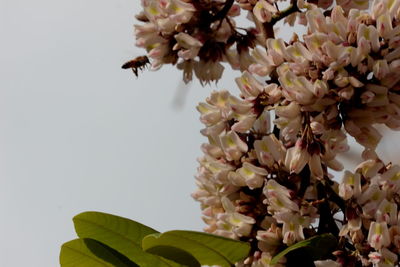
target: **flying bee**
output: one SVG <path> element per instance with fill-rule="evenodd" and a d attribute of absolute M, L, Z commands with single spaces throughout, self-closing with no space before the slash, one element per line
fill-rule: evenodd
<path fill-rule="evenodd" d="M 143 70 L 150 62 L 147 56 L 139 56 L 134 59 L 127 62 L 122 65 L 122 68 L 125 69 L 132 69 L 133 73 L 138 77 L 138 70 Z"/>

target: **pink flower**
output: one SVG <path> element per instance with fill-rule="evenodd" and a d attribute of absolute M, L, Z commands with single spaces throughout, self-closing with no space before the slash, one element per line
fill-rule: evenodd
<path fill-rule="evenodd" d="M 368 242 L 371 246 L 372 247 L 378 250 L 382 248 L 383 247 L 388 247 L 390 244 L 390 239 L 388 230 L 387 225 L 385 222 L 372 222 L 369 229 L 368 238 Z"/>
<path fill-rule="evenodd" d="M 201 122 L 207 125 L 213 125 L 217 123 L 221 120 L 222 117 L 220 109 L 211 105 L 207 103 L 202 102 L 197 106 L 197 110 L 201 113 L 201 117 L 200 118 Z"/>
<path fill-rule="evenodd" d="M 380 253 L 378 252 L 372 252 L 367 256 L 369 257 L 371 262 L 374 263 L 374 266 L 381 267 L 392 267 L 397 266 L 396 264 L 398 260 L 398 256 L 397 255 L 386 248 L 382 248 L 380 251 Z"/>
<path fill-rule="evenodd" d="M 400 166 L 396 165 L 394 165 L 384 173 L 381 176 L 384 181 L 386 181 L 393 190 L 398 190 L 400 187 Z"/>
<path fill-rule="evenodd" d="M 289 149 L 288 149 L 285 161 L 285 165 L 289 167 L 290 171 L 295 173 L 299 173 L 309 161 L 311 157 L 306 148 L 306 145 L 304 141 L 300 137 L 296 142 L 295 146 Z"/>
<path fill-rule="evenodd" d="M 354 197 L 358 197 L 361 193 L 361 181 L 360 174 L 358 173 L 354 174 L 348 171 L 345 171 L 344 176 L 342 182 L 339 186 L 339 195 L 345 200 L 347 200 L 354 196 Z"/>
<path fill-rule="evenodd" d="M 377 211 L 376 217 L 379 222 L 383 221 L 390 225 L 396 225 L 397 223 L 397 218 L 398 214 L 397 205 L 396 203 L 390 202 L 386 199 L 384 199 L 380 204 Z"/>
<path fill-rule="evenodd" d="M 268 22 L 270 22 L 272 18 L 272 15 L 278 11 L 275 7 L 266 1 L 264 0 L 259 0 L 255 5 L 253 9 L 253 13 L 258 20 L 263 23 Z"/>
<path fill-rule="evenodd" d="M 380 36 L 384 38 L 388 38 L 393 30 L 392 22 L 391 22 L 392 20 L 389 15 L 389 14 L 386 13 L 379 16 L 376 20 L 377 25 L 377 29 L 379 33 Z"/>
<path fill-rule="evenodd" d="M 274 215 L 274 217 L 279 223 L 283 223 L 282 236 L 283 234 L 283 242 L 289 246 L 295 243 L 304 239 L 303 228 L 309 226 L 310 222 L 310 218 L 306 216 L 303 216 L 297 213 L 291 212 L 279 212 Z"/>
<path fill-rule="evenodd" d="M 203 85 L 211 82 L 212 81 L 217 81 L 221 78 L 224 68 L 224 66 L 220 63 L 219 62 L 207 61 L 199 60 L 201 61 L 195 61 L 194 64 L 194 69 L 196 77 L 199 79 L 201 84 Z"/>
<path fill-rule="evenodd" d="M 252 76 L 249 72 L 246 71 L 245 70 L 240 78 L 236 78 L 235 80 L 243 96 L 247 99 L 251 100 L 256 98 L 263 90 L 263 85 Z"/>
<path fill-rule="evenodd" d="M 247 162 L 244 162 L 242 167 L 237 170 L 237 173 L 241 176 L 244 181 L 245 184 L 251 189 L 259 188 L 263 186 L 265 178 L 268 173 L 264 168 L 257 167 Z"/>
<path fill-rule="evenodd" d="M 295 75 L 292 71 L 288 70 L 281 66 L 278 70 L 279 77 L 278 79 L 281 84 L 283 88 L 283 95 L 289 100 L 294 100 L 300 104 L 306 105 L 311 103 L 313 98 L 313 85 L 308 79 L 303 76 L 299 76 Z"/>
<path fill-rule="evenodd" d="M 347 13 L 350 9 L 354 8 L 355 9 L 367 9 L 369 5 L 369 0 L 337 0 L 337 4 L 340 5 Z"/>
<path fill-rule="evenodd" d="M 268 180 L 267 184 L 264 186 L 263 190 L 264 194 L 267 198 L 267 200 L 269 203 L 271 210 L 276 211 L 298 211 L 299 209 L 298 205 L 290 199 L 290 194 L 289 190 L 285 187 L 281 185 L 274 180 Z"/>
<path fill-rule="evenodd" d="M 256 239 L 259 240 L 258 246 L 262 251 L 274 253 L 282 243 L 282 235 L 281 228 L 277 227 L 276 224 L 272 224 L 267 230 L 263 230 L 257 231 Z"/>
<path fill-rule="evenodd" d="M 266 44 L 268 50 L 267 50 L 269 54 L 272 58 L 275 65 L 276 66 L 281 64 L 285 58 L 288 58 L 285 44 L 283 40 L 279 38 L 277 39 L 273 39 L 269 38 L 271 39 L 267 39 Z"/>
<path fill-rule="evenodd" d="M 233 233 L 237 235 L 238 237 L 243 236 L 248 236 L 250 232 L 255 221 L 254 219 L 248 216 L 243 215 L 235 211 L 235 207 L 229 199 L 224 196 L 221 200 L 225 213 L 218 215 L 218 220 L 220 220 L 222 228 L 226 228 L 227 227 L 232 228 Z"/>
<path fill-rule="evenodd" d="M 187 34 L 182 32 L 174 36 L 177 42 L 178 43 L 174 46 L 173 50 L 179 50 L 180 48 L 184 48 L 178 52 L 178 56 L 179 56 L 186 60 L 192 59 L 196 57 L 199 51 L 203 44 L 198 40 Z"/>
<path fill-rule="evenodd" d="M 379 205 L 386 195 L 386 192 L 380 189 L 379 185 L 375 184 L 371 184 L 357 199 L 357 202 L 362 205 L 364 215 L 369 217 L 370 218 L 374 218 Z"/>
<path fill-rule="evenodd" d="M 249 68 L 249 71 L 260 76 L 265 76 L 271 73 L 271 72 L 274 68 L 276 65 L 274 61 L 272 56 L 265 51 L 264 49 L 260 49 L 259 47 L 255 47 L 252 52 L 251 55 L 255 63 L 251 64 Z"/>
<path fill-rule="evenodd" d="M 259 134 L 266 134 L 270 133 L 271 128 L 271 124 L 270 113 L 267 109 L 264 109 L 264 110 L 254 123 L 253 126 L 255 132 Z"/>
<path fill-rule="evenodd" d="M 257 157 L 260 163 L 260 164 L 271 167 L 276 162 L 282 162 L 284 159 L 284 155 L 285 149 L 283 146 L 276 138 L 273 134 L 261 138 L 263 139 L 261 140 L 257 140 L 254 142 L 254 146 Z"/>
<path fill-rule="evenodd" d="M 238 135 L 233 131 L 229 131 L 229 132 L 221 136 L 220 137 L 221 146 L 228 160 L 239 160 L 243 153 L 247 152 L 248 147 L 246 143 L 242 141 Z"/>

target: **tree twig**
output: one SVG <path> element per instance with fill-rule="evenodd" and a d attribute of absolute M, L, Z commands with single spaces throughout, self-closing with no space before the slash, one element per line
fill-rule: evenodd
<path fill-rule="evenodd" d="M 279 12 L 278 13 L 277 15 L 273 16 L 270 22 L 263 23 L 263 26 L 266 33 L 267 37 L 271 38 L 275 38 L 274 31 L 273 29 L 274 25 L 282 19 L 296 12 L 300 11 L 297 5 L 297 1 L 295 0 L 291 0 L 291 2 L 290 6 L 286 9 Z"/>
<path fill-rule="evenodd" d="M 269 23 L 274 25 L 282 19 L 292 14 L 293 13 L 300 11 L 297 5 L 297 2 L 295 1 L 291 1 L 291 3 L 289 7 L 287 9 L 283 10 L 277 14 L 278 15 L 272 17 L 271 21 Z"/>
<path fill-rule="evenodd" d="M 211 19 L 211 23 L 216 21 L 219 20 L 223 20 L 226 16 L 232 6 L 234 2 L 234 0 L 226 0 L 226 2 L 223 8 Z"/>
<path fill-rule="evenodd" d="M 333 218 L 329 204 L 330 203 L 326 201 L 321 203 L 320 203 L 318 208 L 320 216 L 318 228 L 318 234 L 327 233 L 331 233 L 337 236 L 339 232 L 338 226 L 336 224 Z M 326 189 L 322 182 L 321 182 L 317 184 L 317 191 L 318 199 L 320 199 L 327 198 L 327 194 Z"/>

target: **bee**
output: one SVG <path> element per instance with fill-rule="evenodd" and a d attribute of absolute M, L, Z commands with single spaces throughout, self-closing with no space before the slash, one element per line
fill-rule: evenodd
<path fill-rule="evenodd" d="M 125 69 L 132 69 L 133 73 L 138 77 L 138 70 L 143 70 L 150 62 L 147 56 L 139 56 L 134 59 L 127 62 L 122 65 L 122 68 Z"/>

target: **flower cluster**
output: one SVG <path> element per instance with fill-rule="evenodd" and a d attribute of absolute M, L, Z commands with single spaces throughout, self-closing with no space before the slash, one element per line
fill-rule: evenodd
<path fill-rule="evenodd" d="M 400 213 L 398 207 L 400 203 L 400 166 L 390 164 L 385 166 L 378 158 L 372 158 L 365 161 L 358 166 L 355 173 L 346 171 L 342 181 L 339 187 L 339 194 L 346 202 L 346 221 L 339 235 L 344 237 L 352 243 L 357 250 L 356 256 L 362 262 L 371 262 L 380 266 L 393 266 L 399 261 L 398 256 L 400 252 Z"/>
<path fill-rule="evenodd" d="M 262 76 L 269 75 L 275 78 L 275 82 L 280 88 L 285 101 L 299 104 L 302 110 L 312 114 L 311 121 L 315 124 L 314 133 L 340 128 L 342 124 L 350 135 L 354 136 L 359 143 L 370 149 L 374 149 L 382 136 L 371 126 L 375 123 L 383 123 L 394 130 L 400 127 L 398 84 L 400 78 L 396 73 L 400 68 L 400 24 L 398 20 L 399 1 L 393 1 L 384 5 L 383 1 L 377 1 L 373 6 L 372 14 L 352 9 L 346 17 L 340 5 L 332 9 L 330 16 L 325 17 L 320 9 L 314 8 L 306 13 L 308 24 L 308 33 L 302 37 L 304 41 L 296 40 L 286 45 L 282 39 L 268 39 L 266 43 L 267 52 L 257 48 L 253 51 L 252 55 L 256 62 L 249 67 L 250 72 Z M 293 139 L 297 134 L 296 129 L 291 136 L 283 137 Z M 284 129 L 288 126 L 280 126 Z"/>
<path fill-rule="evenodd" d="M 199 1 L 183 0 L 142 0 L 143 12 L 136 17 L 145 24 L 135 25 L 136 45 L 145 48 L 152 61 L 152 69 L 158 69 L 164 64 L 177 64 L 178 68 L 183 70 L 183 78 L 185 82 L 191 81 L 194 73 L 201 82 L 219 81 L 225 67 L 220 62 L 228 63 L 233 69 L 247 70 L 254 61 L 249 52 L 256 46 L 263 47 L 267 38 L 274 36 L 273 25 L 282 18 L 290 15 L 291 24 L 302 15 L 299 8 L 308 9 L 316 7 L 316 5 L 306 3 L 302 0 L 294 1 L 286 12 L 280 12 L 277 4 L 279 0 L 236 0 L 236 4 L 234 0 L 203 0 Z M 247 18 L 253 23 L 252 27 L 238 27 L 235 18 L 241 14 L 241 10 L 248 12 Z M 368 1 L 359 0 L 357 1 L 340 1 L 345 9 L 354 7 L 361 8 L 368 8 Z M 315 3 L 322 8 L 327 8 L 332 5 L 333 0 L 320 0 Z"/>
<path fill-rule="evenodd" d="M 200 203 L 207 232 L 249 242 L 252 248 L 250 256 L 236 266 L 268 267 L 273 266 L 295 266 L 300 259 L 296 253 L 288 254 L 272 266 L 272 258 L 284 249 L 302 240 L 325 233 L 332 233 L 338 240 L 334 252 L 316 260 L 309 257 L 301 266 L 376 266 L 383 267 L 398 266 L 400 249 L 400 166 L 383 163 L 374 152 L 382 136 L 373 125 L 383 124 L 392 129 L 400 129 L 400 43 L 400 0 L 374 0 L 371 6 L 368 0 L 291 0 L 286 9 L 281 9 L 279 0 L 141 0 L 144 10 L 137 18 L 145 23 L 135 26 L 137 45 L 146 49 L 154 69 L 164 64 L 175 64 L 184 72 L 184 82 L 190 81 L 194 73 L 201 82 L 217 81 L 222 75 L 224 62 L 242 73 L 236 80 L 241 96 L 236 97 L 227 91 L 215 91 L 197 107 L 205 127 L 201 132 L 209 141 L 201 146 L 204 154 L 200 159 L 196 182 L 199 188 L 191 195 Z M 348 150 L 347 133 L 365 148 L 363 155 L 365 161 L 358 166 L 355 172 L 345 171 L 341 184 L 334 180 L 331 170 L 342 171 L 344 165 L 336 159 L 338 154 Z M 291 26 L 297 22 L 306 26 L 306 33 L 300 37 L 295 33 L 289 42 L 275 36 L 274 25 L 283 19 Z M 247 12 L 251 27 L 238 27 L 235 20 L 243 11 Z"/>
<path fill-rule="evenodd" d="M 397 265 L 399 218 L 396 201 L 400 192 L 397 183 L 399 166 L 385 166 L 376 158 L 368 160 L 360 165 L 355 174 L 346 171 L 342 184 L 338 185 L 332 178 L 328 170 L 342 171 L 342 164 L 336 160 L 336 155 L 347 150 L 346 133 L 350 134 L 366 148 L 364 155 L 371 157 L 381 137 L 372 124 L 381 123 L 396 130 L 400 124 L 398 85 L 400 78 L 396 73 L 400 62 L 400 44 L 399 1 L 375 1 L 372 7 L 372 13 L 351 9 L 346 13 L 341 6 L 335 6 L 327 17 L 319 8 L 312 7 L 305 14 L 309 31 L 301 39 L 296 36 L 288 44 L 281 39 L 268 38 L 265 43 L 266 51 L 256 46 L 251 53 L 253 62 L 236 81 L 241 92 L 240 99 L 225 91 L 213 92 L 209 98 L 198 106 L 202 121 L 207 127 L 201 131 L 210 141 L 201 147 L 205 155 L 199 159 L 200 165 L 197 177 L 198 190 L 192 196 L 200 202 L 207 232 L 251 242 L 253 254 L 241 264 L 248 266 L 270 266 L 271 258 L 284 248 L 304 239 L 325 232 L 340 234 L 342 243 L 352 245 L 339 247 L 332 259 L 314 263 L 320 266 L 352 266 L 356 264 L 384 266 L 393 266 Z M 294 259 L 288 257 L 276 266 L 290 265 Z M 342 212 L 344 220 L 337 224 L 335 217 Z M 270 78 L 266 83 L 259 80 L 257 76 Z M 274 113 L 273 130 L 271 124 L 270 113 Z"/>
<path fill-rule="evenodd" d="M 165 64 L 176 64 L 184 73 L 184 81 L 187 82 L 191 80 L 194 72 L 197 78 L 202 82 L 219 81 L 224 69 L 220 62 L 231 62 L 238 68 L 247 68 L 250 56 L 248 52 L 248 47 L 253 47 L 255 38 L 251 28 L 243 33 L 235 31 L 235 22 L 233 18 L 240 14 L 240 5 L 234 4 L 234 0 L 222 1 L 213 0 L 205 1 L 171 0 L 142 0 L 144 10 L 137 18 L 146 24 L 135 25 L 135 30 L 137 41 L 137 46 L 145 48 L 152 61 L 152 66 L 155 70 Z"/>
<path fill-rule="evenodd" d="M 249 79 L 248 91 L 242 91 L 245 96 L 241 99 L 235 97 L 226 91 L 213 92 L 206 102 L 199 104 L 198 109 L 201 114 L 201 120 L 207 127 L 200 132 L 208 137 L 209 143 L 203 145 L 202 149 L 205 154 L 199 161 L 200 165 L 196 179 L 199 189 L 191 195 L 201 203 L 204 221 L 208 224 L 205 230 L 212 233 L 250 242 L 253 246 L 254 254 L 244 262 L 253 266 L 266 266 L 273 256 L 283 248 L 316 234 L 317 230 L 311 226 L 319 217 L 318 213 L 323 204 L 318 201 L 317 188 L 323 186 L 325 179 L 320 154 L 323 150 L 335 155 L 339 150 L 334 148 L 340 147 L 343 151 L 347 148 L 345 136 L 341 131 L 332 132 L 317 140 L 313 138 L 312 130 L 309 122 L 298 122 L 304 133 L 292 146 L 288 146 L 271 131 L 270 110 L 260 102 L 267 101 L 264 96 L 269 92 L 275 95 L 278 100 L 281 96 L 276 86 L 267 86 L 255 94 L 245 94 L 251 90 L 257 90 Z M 281 109 L 276 113 L 289 119 L 294 119 L 300 112 L 300 106 L 292 102 L 289 106 Z M 333 167 L 332 159 L 324 158 Z"/>

